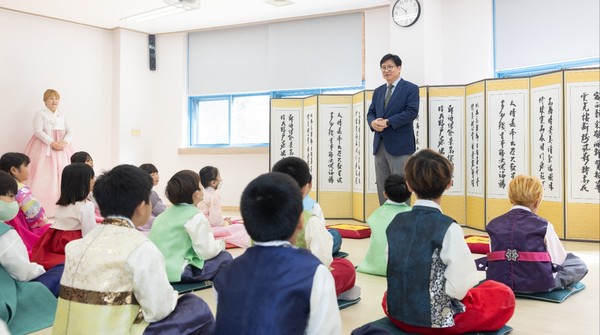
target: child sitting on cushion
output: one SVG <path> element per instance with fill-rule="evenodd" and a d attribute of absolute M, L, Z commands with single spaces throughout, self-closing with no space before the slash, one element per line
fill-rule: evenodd
<path fill-rule="evenodd" d="M 197 206 L 207 218 L 210 223 L 215 238 L 223 238 L 228 243 L 239 247 L 246 248 L 250 246 L 250 238 L 242 224 L 232 224 L 231 217 L 222 217 L 221 196 L 216 192 L 221 186 L 223 181 L 219 171 L 216 167 L 210 166 L 204 166 L 199 172 L 201 183 L 204 188 L 204 198 Z"/>
<path fill-rule="evenodd" d="M 62 265 L 55 267 L 47 273 L 41 265 L 29 261 L 28 252 L 22 240 L 15 230 L 3 222 L 15 217 L 19 210 L 19 205 L 14 199 L 18 189 L 17 182 L 13 177 L 4 171 L 0 171 L 0 319 L 6 323 L 10 331 L 15 334 L 30 333 L 53 325 L 56 303 L 56 298 L 51 290 L 58 294 L 59 283 L 63 269 Z"/>
<path fill-rule="evenodd" d="M 167 274 L 170 282 L 197 282 L 213 279 L 221 268 L 226 266 L 232 259 L 232 255 L 225 251 L 225 241 L 221 239 L 215 240 L 208 220 L 196 206 L 203 199 L 203 188 L 198 174 L 190 170 L 184 170 L 177 173 L 168 181 L 165 192 L 168 199 L 173 205 L 163 212 L 155 219 L 148 237 L 158 248 L 165 257 Z"/>
<path fill-rule="evenodd" d="M 356 272 L 354 266 L 349 260 L 341 258 L 332 258 L 332 252 L 333 238 L 319 218 L 305 210 L 304 213 L 304 227 L 298 237 L 297 246 L 308 249 L 314 255 L 325 265 L 330 267 L 335 282 L 338 299 L 343 300 L 354 300 L 360 297 L 360 287 L 355 286 Z M 309 181 L 310 177 L 309 167 L 305 161 L 297 157 L 290 156 L 282 159 L 275 164 L 272 169 L 273 172 L 281 172 L 289 175 L 296 180 L 301 189 L 303 198 L 309 193 L 310 189 Z"/>
<path fill-rule="evenodd" d="M 257 335 L 261 334 L 310 335 L 339 335 L 341 331 L 341 323 L 332 276 L 328 269 L 313 255 L 306 250 L 294 246 L 298 236 L 303 230 L 303 220 L 302 195 L 296 181 L 287 175 L 275 172 L 262 175 L 251 181 L 242 193 L 240 204 L 240 211 L 247 230 L 254 242 L 253 246 L 231 262 L 214 280 L 214 286 L 217 293 L 217 335 L 240 334 Z"/>
<path fill-rule="evenodd" d="M 310 196 L 310 192 L 312 189 L 312 175 L 309 175 L 308 192 L 303 199 L 303 204 L 304 210 L 309 212 L 311 215 L 320 219 L 323 225 L 326 226 L 325 218 L 322 209 L 318 203 Z M 332 235 L 333 241 L 332 251 L 332 255 L 334 255 L 340 251 L 342 242 L 342 237 L 340 233 L 334 228 L 327 228 L 327 231 Z"/>
<path fill-rule="evenodd" d="M 18 191 L 15 198 L 19 205 L 19 213 L 11 220 L 4 222 L 14 228 L 23 241 L 30 254 L 33 247 L 44 233 L 51 226 L 47 221 L 44 206 L 33 195 L 29 187 L 25 183 L 29 177 L 29 167 L 30 159 L 26 154 L 15 152 L 10 152 L 0 156 L 0 170 L 4 171 L 14 177 L 18 184 Z"/>
<path fill-rule="evenodd" d="M 200 298 L 191 294 L 179 296 L 169 283 L 165 270 L 164 259 L 159 249 L 135 228 L 146 223 L 151 213 L 150 194 L 152 183 L 151 177 L 140 168 L 130 165 L 120 165 L 98 177 L 93 191 L 105 220 L 81 239 L 70 242 L 66 247 L 65 270 L 61 280 L 61 286 L 53 334 L 176 334 L 213 334 L 214 318 L 207 304 Z"/>
<path fill-rule="evenodd" d="M 513 315 L 515 304 L 514 293 L 506 285 L 493 281 L 487 281 L 478 286 L 473 287 L 479 282 L 475 266 L 460 226 L 451 218 L 442 213 L 440 203 L 443 192 L 452 186 L 453 166 L 443 155 L 429 149 L 423 149 L 410 157 L 406 164 L 404 174 L 408 188 L 415 193 L 417 199 L 411 211 L 400 213 L 394 218 L 387 229 L 388 251 L 387 289 L 382 302 L 385 313 L 396 326 L 409 333 L 428 334 L 460 334 L 470 332 L 489 331 L 501 329 Z"/>
<path fill-rule="evenodd" d="M 382 276 L 386 276 L 387 270 L 387 258 L 386 254 L 387 246 L 386 229 L 397 214 L 403 212 L 411 210 L 411 207 L 405 203 L 411 197 L 411 193 L 408 189 L 405 181 L 403 177 L 397 174 L 392 174 L 385 179 L 384 188 L 384 196 L 387 200 L 383 205 L 375 210 L 367 220 L 367 222 L 371 229 L 371 234 L 369 246 L 367 253 L 363 261 L 358 265 L 357 270 L 359 272 Z"/>
<path fill-rule="evenodd" d="M 487 265 L 486 278 L 507 284 L 514 292 L 526 293 L 539 292 L 545 292 L 557 289 L 562 289 L 581 280 L 588 272 L 586 264 L 578 257 L 571 253 L 566 252 L 551 223 L 536 214 L 541 204 L 543 195 L 543 186 L 540 180 L 531 176 L 518 175 L 509 184 L 508 194 L 510 201 L 513 206 L 510 211 L 490 221 L 486 228 L 490 238 L 490 252 L 487 256 Z"/>

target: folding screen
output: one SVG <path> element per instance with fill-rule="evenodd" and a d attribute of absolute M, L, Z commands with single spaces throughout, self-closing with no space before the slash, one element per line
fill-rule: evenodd
<path fill-rule="evenodd" d="M 487 164 L 486 175 L 486 223 L 509 210 L 511 206 L 508 197 L 508 185 L 514 176 L 528 173 L 528 140 L 530 132 L 529 123 L 529 78 L 486 80 L 486 106 L 487 132 L 486 159 Z"/>
<path fill-rule="evenodd" d="M 531 126 L 531 175 L 538 177 L 542 182 L 544 186 L 543 202 L 538 212 L 540 216 L 545 218 L 552 223 L 559 237 L 565 238 L 563 180 L 564 173 L 563 132 L 563 101 L 562 97 L 563 91 L 563 71 L 549 74 L 541 75 L 530 78 Z"/>
<path fill-rule="evenodd" d="M 466 225 L 473 228 L 484 230 L 486 225 L 485 208 L 485 147 L 486 143 L 485 120 L 485 81 L 480 81 L 466 86 L 466 137 L 466 163 L 465 167 L 466 175 Z"/>
<path fill-rule="evenodd" d="M 317 104 L 318 140 L 318 181 L 317 196 L 326 218 L 352 218 L 352 122 L 352 95 L 319 95 Z"/>
<path fill-rule="evenodd" d="M 454 167 L 453 184 L 449 189 L 445 191 L 442 201 L 442 208 L 445 214 L 453 218 L 460 224 L 465 224 L 465 180 L 464 176 L 465 156 L 464 151 L 465 143 L 464 130 L 465 86 L 454 86 L 450 87 L 428 87 L 429 127 L 429 147 L 434 150 L 438 151 L 452 162 Z"/>
<path fill-rule="evenodd" d="M 566 189 L 567 193 L 566 214 L 566 238 L 573 239 L 598 240 L 600 236 L 600 100 L 600 70 L 595 68 L 590 70 L 566 71 L 565 76 L 566 153 Z"/>

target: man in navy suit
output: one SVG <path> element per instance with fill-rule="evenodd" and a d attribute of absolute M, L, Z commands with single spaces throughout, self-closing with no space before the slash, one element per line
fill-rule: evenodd
<path fill-rule="evenodd" d="M 387 54 L 379 61 L 383 77 L 387 83 L 375 89 L 367 115 L 367 122 L 374 133 L 373 151 L 375 158 L 375 169 L 378 194 L 380 205 L 386 201 L 383 192 L 385 179 L 391 174 L 403 175 L 405 164 L 411 154 L 415 152 L 415 138 L 413 126 L 413 121 L 418 117 L 419 103 L 419 91 L 418 86 L 405 80 L 400 77 L 402 61 L 397 55 Z"/>

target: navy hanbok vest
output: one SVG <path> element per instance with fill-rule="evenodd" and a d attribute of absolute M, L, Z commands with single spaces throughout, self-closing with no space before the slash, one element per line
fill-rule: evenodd
<path fill-rule="evenodd" d="M 218 274 L 214 281 L 215 288 L 218 293 L 217 314 L 216 322 L 217 334 L 270 334 L 303 335 L 307 326 L 310 309 L 310 299 L 315 271 L 321 262 L 307 250 L 284 246 L 278 247 L 269 247 L 255 246 L 246 250 L 243 254 L 232 261 L 229 266 Z"/>
<path fill-rule="evenodd" d="M 423 327 L 448 327 L 454 325 L 453 314 L 460 312 L 461 303 L 445 294 L 445 279 L 443 275 L 444 266 L 438 258 L 447 229 L 455 220 L 443 214 L 438 209 L 424 206 L 414 206 L 411 211 L 400 213 L 393 219 L 386 231 L 389 246 L 388 253 L 387 282 L 388 282 L 387 301 L 388 313 L 392 318 L 411 325 Z M 432 299 L 430 289 L 437 292 Z"/>
<path fill-rule="evenodd" d="M 486 228 L 491 240 L 491 252 L 487 255 L 488 267 L 486 271 L 486 278 L 500 282 L 508 286 L 515 292 L 540 292 L 552 290 L 555 286 L 553 274 L 553 265 L 545 244 L 545 237 L 548 224 L 546 220 L 527 210 L 516 208 L 503 215 L 496 218 L 489 222 Z"/>

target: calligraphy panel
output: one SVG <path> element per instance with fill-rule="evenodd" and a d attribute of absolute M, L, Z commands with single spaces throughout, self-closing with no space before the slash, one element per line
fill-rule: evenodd
<path fill-rule="evenodd" d="M 487 81 L 486 102 L 487 136 L 490 140 L 487 143 L 486 157 L 487 161 L 487 171 L 486 180 L 487 184 L 486 215 L 488 221 L 508 211 L 511 207 L 508 198 L 508 186 L 513 177 L 520 174 L 528 174 L 529 100 L 529 78 L 493 80 Z"/>
<path fill-rule="evenodd" d="M 567 180 L 566 184 L 567 200 L 567 238 L 598 240 L 600 233 L 600 98 L 600 70 L 596 69 L 565 72 L 565 96 L 567 167 Z"/>
<path fill-rule="evenodd" d="M 352 177 L 353 202 L 352 200 L 353 213 L 352 218 L 361 221 L 365 221 L 365 181 L 364 183 L 365 171 L 364 169 L 365 165 L 365 138 L 366 108 L 369 108 L 365 104 L 365 92 L 362 91 L 352 96 L 352 109 L 353 113 L 352 128 L 352 164 L 353 168 Z"/>
<path fill-rule="evenodd" d="M 539 209 L 538 214 L 552 223 L 559 237 L 565 237 L 564 215 L 563 176 L 563 117 L 562 108 L 563 104 L 562 97 L 563 87 L 562 83 L 563 79 L 562 72 L 531 77 L 530 99 L 531 105 L 531 175 L 538 177 L 544 186 L 543 202 Z"/>
<path fill-rule="evenodd" d="M 301 157 L 302 153 L 302 123 L 301 121 L 302 99 L 271 99 L 271 108 L 270 121 L 271 125 L 270 134 L 270 165 L 271 167 L 282 158 L 290 156 Z"/>
<path fill-rule="evenodd" d="M 478 229 L 485 229 L 485 141 L 486 137 L 485 128 L 485 82 L 474 83 L 466 86 L 466 127 L 465 131 L 466 145 L 466 163 L 465 167 L 466 177 L 466 225 Z"/>
<path fill-rule="evenodd" d="M 312 187 L 309 195 L 318 201 L 317 196 L 318 179 L 317 168 L 317 145 L 318 141 L 317 112 L 317 96 L 314 96 L 303 99 L 303 126 L 304 130 L 303 132 L 304 136 L 303 141 L 303 158 L 307 163 L 309 167 L 309 170 L 312 176 Z"/>
<path fill-rule="evenodd" d="M 352 124 L 353 120 L 352 111 L 352 96 L 338 95 L 319 95 L 318 100 L 318 168 L 319 176 L 318 195 L 321 206 L 327 218 L 352 218 Z"/>
<path fill-rule="evenodd" d="M 464 133 L 464 110 L 465 88 L 462 86 L 458 87 L 429 87 L 428 94 L 428 105 L 429 111 L 428 115 L 429 125 L 429 147 L 445 156 L 454 166 L 453 185 L 444 194 L 442 201 L 442 207 L 445 213 L 453 218 L 461 224 L 465 224 L 465 203 L 464 180 L 464 148 L 465 144 Z"/>

